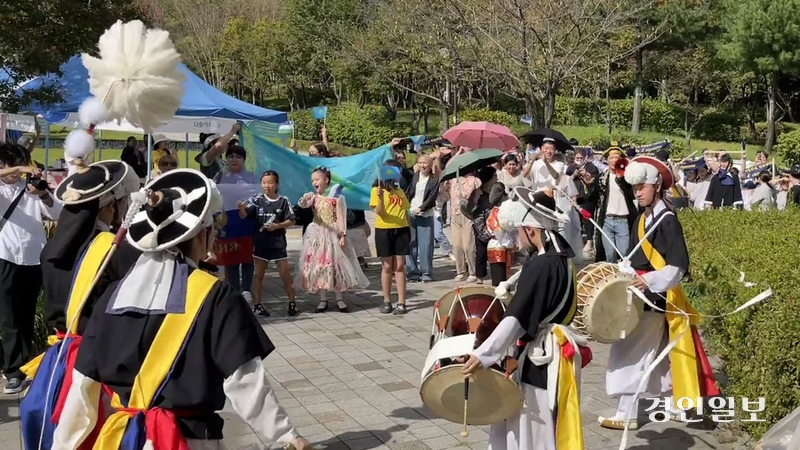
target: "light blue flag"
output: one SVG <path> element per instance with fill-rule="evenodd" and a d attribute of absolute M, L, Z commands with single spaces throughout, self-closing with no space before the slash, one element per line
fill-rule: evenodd
<path fill-rule="evenodd" d="M 267 170 L 275 170 L 280 176 L 279 193 L 288 197 L 293 204 L 297 204 L 300 197 L 307 192 L 312 192 L 311 174 L 314 169 L 321 166 L 330 170 L 332 174 L 331 184 L 340 184 L 343 189 L 342 194 L 346 199 L 347 207 L 356 210 L 369 210 L 369 198 L 373 182 L 378 178 L 380 168 L 385 161 L 391 159 L 392 155 L 388 144 L 373 150 L 352 156 L 327 158 L 311 157 L 297 154 L 268 140 L 255 129 L 247 126 L 247 130 L 252 137 L 252 153 L 255 157 L 255 173 L 260 174 Z"/>
<path fill-rule="evenodd" d="M 312 112 L 314 119 L 318 120 L 322 120 L 326 118 L 327 114 L 327 106 L 318 106 L 312 108 Z"/>

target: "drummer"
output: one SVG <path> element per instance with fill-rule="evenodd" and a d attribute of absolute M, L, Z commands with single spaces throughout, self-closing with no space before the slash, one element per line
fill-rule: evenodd
<path fill-rule="evenodd" d="M 641 290 L 652 305 L 645 304 L 644 311 L 636 327 L 626 338 L 612 344 L 609 355 L 606 385 L 608 395 L 620 398 L 616 414 L 608 418 L 599 417 L 600 425 L 605 428 L 623 430 L 627 421 L 628 429 L 638 429 L 638 385 L 643 384 L 643 391 L 658 396 L 661 409 L 672 420 L 685 419 L 673 398 L 697 399 L 703 396 L 719 395 L 707 358 L 695 327 L 696 312 L 688 301 L 679 283 L 689 269 L 689 258 L 681 224 L 663 199 L 674 183 L 674 177 L 667 165 L 653 157 L 641 156 L 632 160 L 625 172 L 625 180 L 633 186 L 638 203 L 644 210 L 635 221 L 631 236 L 630 248 L 634 248 L 642 241 L 642 245 L 630 256 L 629 266 L 622 265 L 622 270 L 635 271 L 637 275 L 631 286 Z M 677 344 L 657 367 L 652 365 L 666 344 L 677 339 Z M 679 309 L 695 316 L 691 320 L 677 313 Z"/>
<path fill-rule="evenodd" d="M 518 186 L 514 191 L 516 200 L 504 202 L 499 212 L 500 222 L 511 223 L 517 230 L 520 242 L 533 255 L 524 264 L 518 287 L 502 321 L 481 346 L 470 355 L 463 369 L 465 377 L 497 363 L 519 339 L 526 345 L 519 358 L 524 405 L 517 415 L 490 426 L 490 446 L 492 450 L 514 449 L 531 450 L 579 450 L 584 449 L 578 393 L 581 366 L 581 353 L 586 351 L 586 363 L 591 358 L 587 347 L 576 353 L 575 349 L 587 344 L 566 325 L 572 321 L 577 305 L 575 293 L 574 268 L 571 259 L 575 255 L 565 239 L 557 232 L 560 224 L 569 219 L 557 210 L 553 192 L 549 190 L 537 192 Z M 548 370 L 553 372 L 558 377 L 548 377 Z M 558 401 L 557 411 L 553 411 L 556 397 Z"/>

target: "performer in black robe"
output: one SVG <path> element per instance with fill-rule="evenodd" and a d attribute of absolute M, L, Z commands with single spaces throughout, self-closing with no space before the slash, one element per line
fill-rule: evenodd
<path fill-rule="evenodd" d="M 56 430 L 53 449 L 74 450 L 85 440 L 97 418 L 96 401 L 102 383 L 113 391 L 115 411 L 105 423 L 95 446 L 105 450 L 153 448 L 157 449 L 202 449 L 222 448 L 223 420 L 217 413 L 230 401 L 234 409 L 250 426 L 270 440 L 293 444 L 299 450 L 308 449 L 309 445 L 292 426 L 270 387 L 261 361 L 275 349 L 241 295 L 232 291 L 227 283 L 197 268 L 200 261 L 206 258 L 213 241 L 213 213 L 222 208 L 222 202 L 215 184 L 196 170 L 177 169 L 149 182 L 147 204 L 135 217 L 127 235 L 128 243 L 144 252 L 126 277 L 110 286 L 99 300 L 84 334 L 62 418 Z"/>
<path fill-rule="evenodd" d="M 515 200 L 504 202 L 497 216 L 501 223 L 510 223 L 517 228 L 520 243 L 529 250 L 531 256 L 522 267 L 519 284 L 502 321 L 487 339 L 469 357 L 464 369 L 465 376 L 496 364 L 519 339 L 525 345 L 519 357 L 524 404 L 518 415 L 492 425 L 490 431 L 490 449 L 495 450 L 511 449 L 530 450 L 578 450 L 584 449 L 580 415 L 579 391 L 581 362 L 588 362 L 590 355 L 585 339 L 569 327 L 577 307 L 574 265 L 571 260 L 575 255 L 567 242 L 558 232 L 559 224 L 569 220 L 566 215 L 558 212 L 552 191 L 535 192 L 518 186 L 514 191 Z"/>
<path fill-rule="evenodd" d="M 128 196 L 139 189 L 139 176 L 125 163 L 118 161 L 103 161 L 79 169 L 76 173 L 62 181 L 54 195 L 65 204 L 53 235 L 45 246 L 40 257 L 44 283 L 44 317 L 48 328 L 63 333 L 66 329 L 65 318 L 67 303 L 76 267 L 92 240 L 102 231 L 112 232 L 127 212 Z M 86 319 L 91 315 L 93 303 L 111 282 L 121 279 L 134 264 L 140 253 L 127 244 L 123 244 L 117 250 L 93 291 L 92 300 L 85 305 L 80 316 Z M 87 194 L 81 194 L 74 190 L 87 190 L 100 185 L 104 187 Z M 79 333 L 85 328 L 87 320 L 80 320 Z M 105 173 L 100 166 L 108 169 L 109 179 L 105 181 Z"/>
<path fill-rule="evenodd" d="M 598 417 L 600 426 L 611 429 L 638 428 L 638 396 L 646 392 L 662 399 L 661 412 L 671 420 L 681 420 L 682 412 L 674 398 L 697 399 L 701 397 L 718 395 L 712 372 L 695 326 L 697 317 L 687 318 L 678 311 L 696 315 L 697 311 L 690 305 L 679 283 L 689 270 L 689 257 L 681 225 L 674 213 L 663 199 L 674 184 L 674 175 L 667 165 L 655 158 L 640 155 L 632 160 L 625 173 L 626 180 L 633 186 L 639 203 L 644 210 L 634 223 L 630 244 L 631 248 L 638 248 L 631 257 L 627 271 L 637 274 L 631 285 L 642 292 L 652 306 L 645 304 L 644 312 L 633 331 L 624 338 L 612 344 L 609 355 L 606 385 L 608 395 L 619 398 L 618 409 L 612 417 Z M 673 340 L 677 344 L 660 364 L 653 366 L 660 353 Z"/>
<path fill-rule="evenodd" d="M 733 207 L 739 209 L 743 209 L 743 202 L 740 179 L 737 174 L 732 168 L 732 157 L 726 153 L 719 156 L 719 171 L 712 176 L 707 194 L 705 200 L 707 208 L 715 209 L 725 207 Z"/>
<path fill-rule="evenodd" d="M 80 166 L 77 172 L 63 180 L 55 192 L 55 197 L 65 204 L 53 236 L 44 247 L 41 258 L 44 281 L 44 309 L 46 322 L 55 335 L 49 338 L 50 346 L 45 353 L 34 359 L 22 368 L 32 383 L 20 406 L 22 437 L 26 447 L 47 450 L 51 448 L 55 425 L 60 419 L 60 413 L 68 391 L 71 379 L 65 376 L 73 369 L 77 349 L 96 300 L 111 282 L 121 279 L 136 260 L 139 252 L 128 246 L 116 253 L 103 272 L 94 290 L 84 301 L 83 291 L 94 278 L 114 239 L 109 231 L 116 214 L 125 213 L 127 196 L 139 188 L 139 178 L 127 164 L 119 161 L 105 161 L 86 166 Z"/>

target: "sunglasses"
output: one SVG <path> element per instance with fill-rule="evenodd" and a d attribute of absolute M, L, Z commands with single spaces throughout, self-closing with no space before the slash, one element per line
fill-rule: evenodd
<path fill-rule="evenodd" d="M 177 167 L 179 163 L 175 162 L 159 162 L 159 167 Z"/>

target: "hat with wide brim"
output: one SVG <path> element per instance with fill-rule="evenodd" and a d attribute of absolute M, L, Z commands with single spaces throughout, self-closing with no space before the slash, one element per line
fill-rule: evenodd
<path fill-rule="evenodd" d="M 621 156 L 625 157 L 627 154 L 625 150 L 620 147 L 616 141 L 612 141 L 609 148 L 606 149 L 602 154 L 603 158 L 608 158 L 612 152 L 618 152 Z"/>
<path fill-rule="evenodd" d="M 110 192 L 123 181 L 130 169 L 128 165 L 120 161 L 100 161 L 90 165 L 69 176 L 60 183 L 55 192 L 55 196 L 58 200 L 67 205 L 74 205 L 84 203 L 101 197 L 105 194 Z"/>
<path fill-rule="evenodd" d="M 523 187 L 518 187 L 513 190 L 513 196 L 514 200 L 524 206 L 528 210 L 527 214 L 533 216 L 534 219 L 539 220 L 554 221 L 558 223 L 565 223 L 569 221 L 569 217 L 557 209 L 553 190 L 546 190 L 536 191 Z M 524 226 L 524 218 L 522 221 Z"/>
<path fill-rule="evenodd" d="M 193 237 L 199 228 L 204 225 L 212 208 L 216 209 L 217 204 L 221 205 L 221 197 L 213 182 L 195 169 L 175 169 L 159 176 L 146 185 L 144 189 L 151 192 L 160 192 L 164 197 L 157 206 L 146 205 L 135 215 L 127 234 L 127 239 L 132 246 L 144 252 L 161 251 L 172 247 Z"/>
<path fill-rule="evenodd" d="M 648 171 L 646 166 L 654 167 L 660 176 L 661 186 L 662 190 L 666 190 L 672 188 L 674 184 L 674 176 L 672 170 L 663 161 L 651 156 L 637 156 L 639 157 L 633 158 L 625 170 L 625 179 L 627 183 L 632 185 L 643 184 L 655 184 L 659 181 L 650 176 L 650 171 Z"/>

